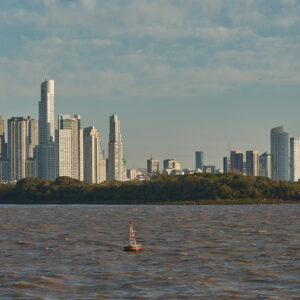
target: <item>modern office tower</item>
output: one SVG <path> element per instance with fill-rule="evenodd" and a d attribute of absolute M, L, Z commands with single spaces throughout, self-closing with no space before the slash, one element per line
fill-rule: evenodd
<path fill-rule="evenodd" d="M 246 174 L 249 175 L 254 176 L 258 176 L 259 168 L 259 152 L 255 150 L 250 150 L 252 151 L 246 151 Z"/>
<path fill-rule="evenodd" d="M 117 115 L 114 115 L 110 116 L 110 127 L 109 142 L 108 147 L 109 153 L 108 178 L 110 180 L 117 180 L 122 181 L 123 179 L 123 172 L 122 168 L 123 166 L 122 143 L 120 129 L 120 123 Z"/>
<path fill-rule="evenodd" d="M 271 141 L 271 150 L 273 166 L 272 171 L 272 179 L 277 180 L 289 180 L 289 136 L 287 132 L 285 132 L 283 126 L 281 126 L 271 129 L 270 139 Z"/>
<path fill-rule="evenodd" d="M 57 145 L 56 147 L 57 151 L 56 156 L 57 161 L 56 172 L 56 176 L 69 176 L 75 179 L 83 180 L 83 172 L 84 174 L 83 165 L 83 132 L 81 128 L 81 120 L 79 114 L 72 117 L 69 115 L 58 115 L 58 122 L 57 139 L 61 139 L 56 141 Z M 71 171 L 66 171 L 69 164 L 69 158 L 63 159 L 65 153 L 66 153 L 70 150 L 71 152 L 70 158 L 71 160 Z M 70 135 L 64 132 L 65 130 L 69 131 Z M 61 167 L 64 171 L 62 172 L 60 171 Z M 69 175 L 60 175 L 62 174 L 71 174 Z M 70 137 L 71 141 L 67 141 Z M 69 143 L 71 147 L 69 150 Z M 63 147 L 67 147 L 66 149 Z M 61 164 L 65 164 L 64 166 Z"/>
<path fill-rule="evenodd" d="M 102 155 L 99 133 L 97 129 L 93 126 L 94 127 L 89 127 L 84 129 L 83 133 L 84 145 L 84 180 L 89 183 L 93 184 L 96 183 L 100 183 L 106 180 L 106 162 Z"/>
<path fill-rule="evenodd" d="M 204 166 L 203 167 L 203 172 L 206 173 L 216 173 L 216 167 L 213 165 L 206 165 Z"/>
<path fill-rule="evenodd" d="M 181 168 L 180 164 L 177 160 L 173 159 L 167 159 L 163 161 L 163 165 L 165 170 L 168 169 L 176 170 L 180 170 Z"/>
<path fill-rule="evenodd" d="M 158 173 L 159 173 L 159 161 L 155 159 L 151 156 L 151 158 L 147 160 L 147 173 L 153 173 L 151 174 Z"/>
<path fill-rule="evenodd" d="M 9 172 L 8 167 L 9 169 L 8 163 L 8 159 L 6 158 L 0 158 L 0 182 L 7 182 L 9 179 Z"/>
<path fill-rule="evenodd" d="M 38 160 L 38 176 L 42 179 L 55 179 L 56 164 L 55 161 L 55 143 L 54 116 L 54 80 L 47 80 L 41 84 L 41 100 L 39 103 L 39 119 L 38 124 L 39 130 L 38 137 L 39 135 Z"/>
<path fill-rule="evenodd" d="M 26 177 L 26 161 L 28 157 L 28 119 L 21 117 L 14 117 L 8 120 L 8 150 L 9 172 L 9 180 L 12 181 L 19 180 Z"/>
<path fill-rule="evenodd" d="M 29 116 L 28 119 L 28 158 L 35 158 L 35 148 L 37 147 L 38 143 L 38 122 L 34 119 Z M 35 176 L 28 176 L 31 177 L 36 177 L 37 175 L 36 173 Z"/>
<path fill-rule="evenodd" d="M 196 151 L 198 152 L 195 152 L 195 170 L 200 169 L 203 171 L 204 163 L 204 152 L 200 151 Z"/>
<path fill-rule="evenodd" d="M 5 142 L 5 123 L 1 116 L 0 117 L 0 158 L 6 158 L 7 154 L 7 144 Z"/>
<path fill-rule="evenodd" d="M 127 162 L 126 159 L 123 158 L 122 161 L 122 173 L 123 171 L 122 176 L 122 181 L 126 181 L 128 180 L 127 177 L 127 164 L 126 166 Z"/>
<path fill-rule="evenodd" d="M 230 168 L 231 172 L 237 171 L 243 174 L 244 169 L 243 162 L 243 152 L 241 151 L 231 151 L 230 154 Z"/>
<path fill-rule="evenodd" d="M 230 157 L 223 157 L 223 172 L 225 173 L 229 173 L 230 171 L 231 164 L 230 159 Z"/>
<path fill-rule="evenodd" d="M 300 137 L 292 137 L 290 140 L 290 180 L 293 181 L 299 181 L 300 177 Z"/>

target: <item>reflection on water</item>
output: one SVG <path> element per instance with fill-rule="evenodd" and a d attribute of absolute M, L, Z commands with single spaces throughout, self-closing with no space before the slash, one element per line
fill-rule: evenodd
<path fill-rule="evenodd" d="M 124 298 L 139 299 L 147 298 L 158 299 L 168 298 L 177 299 L 199 298 L 204 299 L 293 299 L 300 295 L 300 205 L 255 205 L 253 206 L 0 206 L 0 241 L 1 245 L 0 266 L 0 298 L 47 299 L 96 299 L 102 297 L 108 299 Z M 138 254 L 121 251 L 127 243 L 127 226 L 129 218 L 134 221 L 137 241 L 144 245 L 144 251 Z"/>

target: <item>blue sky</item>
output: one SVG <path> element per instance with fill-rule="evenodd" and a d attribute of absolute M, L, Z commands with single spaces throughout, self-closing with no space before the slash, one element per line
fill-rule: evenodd
<path fill-rule="evenodd" d="M 109 115 L 115 113 L 119 115 L 123 136 L 124 152 L 129 167 L 145 167 L 145 161 L 151 154 L 158 159 L 175 158 L 182 162 L 183 167 L 194 167 L 194 152 L 202 149 L 205 153 L 205 163 L 222 167 L 222 157 L 231 149 L 247 150 L 256 149 L 262 152 L 269 150 L 269 129 L 278 125 L 284 125 L 291 135 L 300 135 L 300 17 L 300 1 L 296 0 L 148 0 L 10 0 L 0 2 L 0 97 L 2 117 L 37 115 L 40 92 L 40 82 L 47 78 L 56 80 L 56 113 L 81 114 L 85 126 L 95 125 L 101 133 L 102 146 L 107 154 L 108 122 Z"/>

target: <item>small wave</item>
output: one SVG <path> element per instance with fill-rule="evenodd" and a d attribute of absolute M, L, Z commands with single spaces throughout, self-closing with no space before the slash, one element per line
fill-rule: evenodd
<path fill-rule="evenodd" d="M 35 243 L 30 241 L 17 241 L 16 244 L 21 245 L 35 245 Z"/>

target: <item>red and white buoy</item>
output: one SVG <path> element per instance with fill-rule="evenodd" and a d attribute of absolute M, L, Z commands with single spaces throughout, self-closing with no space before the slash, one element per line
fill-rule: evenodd
<path fill-rule="evenodd" d="M 136 242 L 134 231 L 132 223 L 132 221 L 129 221 L 129 246 L 125 246 L 124 249 L 124 251 L 140 251 L 142 249 L 142 245 L 137 245 Z"/>

